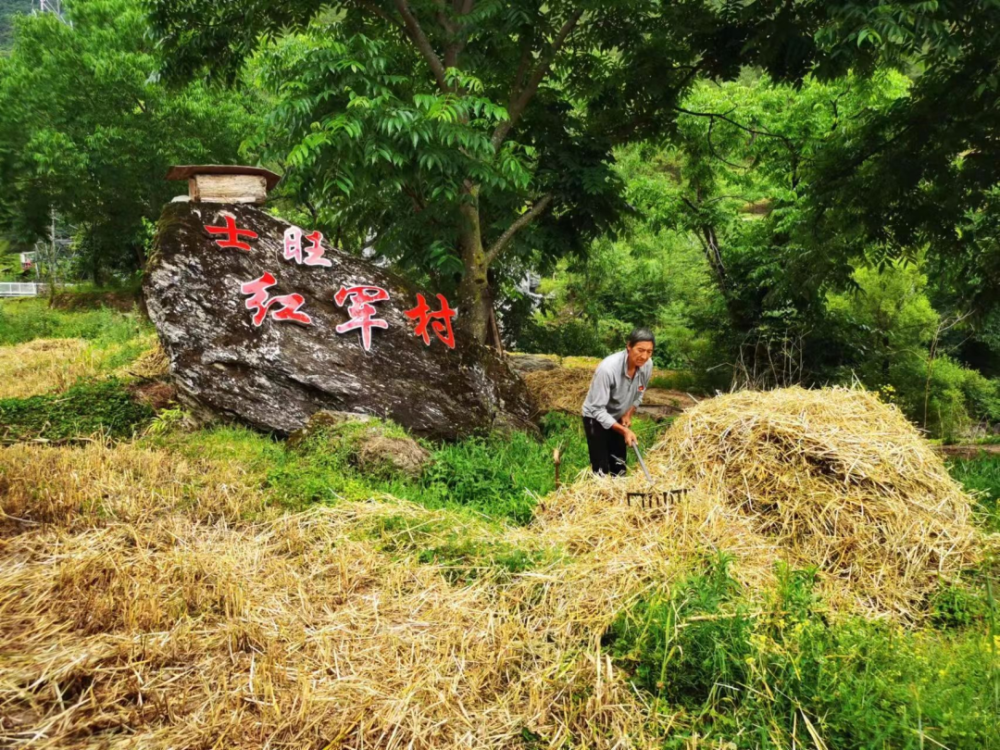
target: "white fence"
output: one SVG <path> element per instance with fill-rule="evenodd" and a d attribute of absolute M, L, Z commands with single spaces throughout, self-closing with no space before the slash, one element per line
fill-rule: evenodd
<path fill-rule="evenodd" d="M 46 285 L 37 283 L 14 283 L 0 282 L 0 298 L 5 297 L 24 297 L 41 296 L 47 293 Z"/>

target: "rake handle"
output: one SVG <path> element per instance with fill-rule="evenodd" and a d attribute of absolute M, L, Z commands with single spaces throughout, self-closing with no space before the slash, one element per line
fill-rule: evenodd
<path fill-rule="evenodd" d="M 644 474 L 649 482 L 652 483 L 652 478 L 645 464 L 641 454 L 638 447 L 638 443 L 633 443 L 632 446 L 635 452 L 636 456 Z"/>

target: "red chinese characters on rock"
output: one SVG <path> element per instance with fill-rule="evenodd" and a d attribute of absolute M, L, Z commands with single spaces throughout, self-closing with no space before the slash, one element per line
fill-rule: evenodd
<path fill-rule="evenodd" d="M 293 260 L 297 263 L 309 266 L 332 267 L 332 262 L 324 257 L 325 249 L 322 245 L 324 237 L 321 232 L 315 231 L 304 237 L 311 243 L 305 250 L 305 256 L 303 260 L 302 232 L 300 228 L 292 226 L 287 229 L 284 234 L 284 241 L 283 258 Z"/>
<path fill-rule="evenodd" d="M 242 293 L 251 297 L 245 301 L 246 308 L 255 311 L 252 320 L 254 326 L 259 328 L 270 311 L 273 320 L 295 322 L 311 326 L 312 321 L 309 315 L 298 310 L 304 303 L 304 298 L 298 294 L 292 294 L 275 297 L 269 297 L 267 289 L 277 283 L 275 277 L 266 271 L 262 276 L 253 281 L 245 283 L 241 286 Z M 277 305 L 281 308 L 271 310 Z"/>
<path fill-rule="evenodd" d="M 373 329 L 389 329 L 388 321 L 375 317 L 378 311 L 373 304 L 390 300 L 388 292 L 379 286 L 356 285 L 349 287 L 341 286 L 334 297 L 335 304 L 342 307 L 350 300 L 347 310 L 350 319 L 334 328 L 339 335 L 360 329 L 362 344 L 366 352 L 371 350 Z M 244 304 L 247 309 L 253 311 L 252 322 L 255 327 L 260 327 L 269 314 L 274 320 L 312 325 L 312 318 L 300 310 L 306 300 L 302 295 L 295 293 L 273 297 L 269 295 L 268 289 L 276 284 L 276 277 L 265 271 L 258 279 L 241 284 L 241 292 L 248 297 Z M 431 332 L 451 350 L 456 346 L 453 324 L 457 312 L 440 293 L 436 295 L 441 307 L 436 311 L 432 311 L 423 294 L 417 293 L 417 306 L 403 313 L 415 322 L 414 335 L 422 339 L 428 347 L 431 343 Z M 305 236 L 300 228 L 292 226 L 285 230 L 283 240 L 283 258 L 307 266 L 332 267 L 332 262 L 324 257 L 323 234 L 317 230 Z M 252 247 L 240 238 L 257 239 L 259 234 L 251 230 L 239 228 L 233 215 L 223 214 L 225 226 L 205 226 L 206 231 L 213 235 L 224 235 L 215 241 L 218 246 L 249 252 Z M 303 239 L 310 243 L 303 248 Z"/>
<path fill-rule="evenodd" d="M 436 295 L 442 307 L 436 312 L 431 312 L 430 308 L 423 295 L 417 293 L 417 306 L 403 313 L 409 318 L 416 321 L 414 335 L 423 339 L 426 345 L 430 345 L 430 334 L 428 330 L 429 325 L 439 340 L 451 349 L 455 349 L 455 339 L 451 320 L 457 315 L 457 311 L 451 307 L 445 297 L 440 294 Z"/>
<path fill-rule="evenodd" d="M 247 252 L 251 249 L 250 245 L 240 240 L 241 235 L 251 239 L 258 239 L 258 234 L 251 230 L 238 228 L 234 217 L 230 215 L 223 215 L 227 226 L 210 226 L 206 225 L 205 228 L 210 234 L 226 235 L 223 239 L 216 239 L 215 241 L 218 246 L 222 248 L 233 248 Z"/>
<path fill-rule="evenodd" d="M 371 328 L 388 329 L 387 321 L 374 317 L 377 311 L 373 303 L 389 300 L 389 293 L 381 287 L 360 285 L 348 288 L 342 286 L 334 296 L 335 303 L 339 306 L 343 306 L 347 300 L 351 299 L 351 304 L 347 309 L 351 319 L 335 327 L 336 332 L 341 334 L 360 329 L 363 347 L 367 353 L 371 347 Z"/>

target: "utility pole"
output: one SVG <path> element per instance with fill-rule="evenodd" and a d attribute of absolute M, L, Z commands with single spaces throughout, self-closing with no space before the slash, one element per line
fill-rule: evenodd
<path fill-rule="evenodd" d="M 57 16 L 60 20 L 64 20 L 62 10 L 62 0 L 38 0 L 38 4 L 36 8 L 35 5 L 34 0 L 32 1 L 33 9 L 40 13 L 52 13 Z"/>

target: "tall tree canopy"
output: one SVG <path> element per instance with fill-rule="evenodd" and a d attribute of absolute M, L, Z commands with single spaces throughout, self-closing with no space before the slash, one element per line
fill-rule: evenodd
<path fill-rule="evenodd" d="M 846 258 L 872 253 L 874 247 L 882 259 L 903 256 L 912 258 L 926 249 L 928 259 L 948 284 L 983 316 L 995 310 L 1000 288 L 1000 87 L 1000 5 L 990 0 L 947 0 L 943 2 L 891 3 L 880 8 L 889 24 L 871 26 L 863 43 L 877 45 L 889 40 L 913 62 L 911 91 L 888 108 L 864 110 L 852 125 L 851 137 L 838 139 L 817 154 L 811 169 L 811 219 L 808 225 L 814 238 L 822 238 L 828 252 Z"/>
<path fill-rule="evenodd" d="M 800 77 L 816 61 L 818 46 L 810 34 L 824 21 L 824 11 L 812 4 L 634 0 L 613 3 L 522 0 L 361 0 L 329 4 L 318 0 L 260 0 L 248 3 L 205 3 L 198 0 L 149 0 L 154 26 L 163 39 L 169 73 L 183 78 L 205 74 L 236 76 L 247 57 L 260 50 L 250 70 L 273 98 L 274 108 L 260 147 L 284 168 L 287 183 L 326 225 L 342 237 L 374 242 L 380 252 L 446 277 L 460 271 L 459 300 L 474 335 L 485 340 L 492 306 L 489 271 L 512 267 L 536 249 L 544 260 L 584 248 L 589 240 L 616 227 L 626 207 L 613 167 L 613 148 L 629 141 L 659 138 L 672 132 L 678 99 L 699 76 L 733 76 L 746 64 L 762 65 L 778 77 Z M 831 71 L 846 64 L 834 55 L 823 56 Z M 262 34 L 273 38 L 259 49 Z"/>
<path fill-rule="evenodd" d="M 145 233 L 142 219 L 154 220 L 178 187 L 163 180 L 170 163 L 234 160 L 251 118 L 239 98 L 218 96 L 199 82 L 172 91 L 152 77 L 158 67 L 154 40 L 149 37 L 146 18 L 138 0 L 78 0 L 64 3 L 65 21 L 50 12 L 17 19 L 14 45 L 8 57 L 0 57 L 0 229 L 27 242 L 48 235 L 52 210 L 73 226 L 87 274 L 99 282 L 114 270 L 126 273 L 142 268 Z"/>

